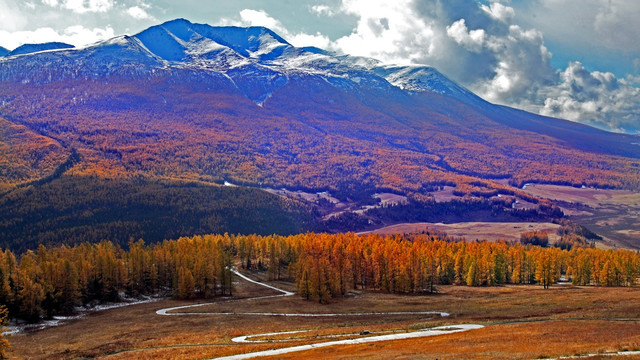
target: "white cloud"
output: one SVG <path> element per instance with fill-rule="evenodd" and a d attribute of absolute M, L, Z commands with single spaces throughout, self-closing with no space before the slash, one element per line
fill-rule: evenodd
<path fill-rule="evenodd" d="M 640 31 L 640 8 L 638 0 L 531 0 L 518 4 L 525 7 L 517 14 L 520 18 L 532 24 L 545 34 L 546 38 L 567 46 L 597 50 L 604 48 L 622 53 L 640 53 L 640 42 L 636 39 Z"/>
<path fill-rule="evenodd" d="M 94 12 L 103 13 L 108 11 L 112 9 L 114 5 L 114 0 L 64 0 L 63 6 L 68 9 L 73 11 L 73 12 L 81 14 L 89 12 Z"/>
<path fill-rule="evenodd" d="M 153 17 L 148 14 L 146 10 L 139 6 L 135 6 L 128 8 L 126 11 L 127 14 L 135 19 L 140 20 L 150 19 L 150 20 L 154 19 Z"/>
<path fill-rule="evenodd" d="M 550 64 L 551 54 L 544 45 L 542 34 L 535 30 L 525 30 L 515 24 L 508 27 L 508 33 L 504 36 L 491 36 L 486 46 L 497 62 L 492 64 L 494 75 L 490 78 L 479 78 L 473 83 L 468 85 L 487 100 L 508 105 L 516 105 L 520 107 L 526 107 L 528 103 L 535 102 L 538 96 L 537 92 L 541 87 L 548 86 L 557 81 L 557 74 Z"/>
<path fill-rule="evenodd" d="M 272 17 L 264 11 L 260 10 L 245 9 L 240 12 L 241 22 L 250 26 L 261 26 L 266 27 L 276 32 L 281 34 L 286 33 L 288 34 L 288 32 L 281 23 L 280 21 Z"/>
<path fill-rule="evenodd" d="M 619 131 L 638 131 L 640 127 L 640 99 L 637 78 L 618 79 L 611 73 L 588 72 L 578 63 L 572 63 L 563 71 L 555 70 L 550 63 L 552 55 L 545 45 L 543 33 L 535 29 L 527 29 L 514 23 L 516 12 L 511 6 L 496 2 L 485 5 L 477 2 L 475 7 L 466 0 L 449 0 L 445 2 L 432 0 L 404 0 L 393 2 L 378 0 L 343 0 L 341 7 L 329 10 L 357 16 L 358 22 L 352 33 L 329 44 L 334 50 L 355 55 L 373 57 L 388 63 L 420 63 L 434 66 L 444 73 L 489 101 L 525 109 L 546 115 L 561 117 Z M 610 11 L 593 16 L 597 28 L 638 25 L 621 25 L 611 19 L 621 19 L 622 0 L 611 0 Z M 631 36 L 639 33 L 620 29 Z M 612 41 L 623 43 L 628 40 L 617 39 Z M 555 0 L 539 0 L 552 4 Z M 611 29 L 607 29 L 606 33 L 617 33 Z M 585 0 L 592 2 L 604 2 L 600 0 Z M 634 37 L 634 46 L 640 46 Z M 317 9 L 318 14 L 328 11 Z"/>
<path fill-rule="evenodd" d="M 342 37 L 335 41 L 334 48 L 343 52 L 355 55 L 374 57 L 384 62 L 395 63 L 404 63 L 417 62 L 426 54 L 430 54 L 436 50 L 436 36 L 430 24 L 413 11 L 410 0 L 402 0 L 390 2 L 383 0 L 344 0 L 340 10 L 345 13 L 359 17 L 358 23 L 352 34 Z"/>
<path fill-rule="evenodd" d="M 571 63 L 566 69 L 558 70 L 551 66 L 552 53 L 546 47 L 542 31 L 516 23 L 516 11 L 509 1 L 494 1 L 487 4 L 465 0 L 396 0 L 342 0 L 339 6 L 315 5 L 310 7 L 310 12 L 320 16 L 350 15 L 357 18 L 357 23 L 351 33 L 333 41 L 320 33 L 312 34 L 290 32 L 280 22 L 263 11 L 246 9 L 240 12 L 240 20 L 233 21 L 234 25 L 259 25 L 269 27 L 297 46 L 311 45 L 348 54 L 375 58 L 385 63 L 431 65 L 491 102 L 512 106 L 550 116 L 565 118 L 619 131 L 640 131 L 640 89 L 640 77 L 630 75 L 625 79 L 617 79 L 612 73 L 589 72 L 578 62 Z M 535 0 L 540 4 L 555 8 L 540 15 L 551 14 L 560 28 L 588 28 L 587 33 L 598 32 L 595 42 L 612 47 L 626 47 L 638 54 L 640 49 L 636 36 L 640 31 L 640 22 L 632 19 L 640 17 L 635 0 Z M 576 6 L 587 2 L 591 9 L 572 13 L 568 4 Z M 584 24 L 575 16 L 588 15 Z M 640 60 L 636 60 L 635 66 L 640 69 Z"/>
<path fill-rule="evenodd" d="M 103 13 L 108 11 L 112 9 L 115 4 L 115 0 L 42 0 L 43 4 L 54 8 L 61 7 L 61 8 L 73 11 L 75 13 L 81 14 L 88 13 Z"/>
<path fill-rule="evenodd" d="M 628 74 L 625 79 L 628 84 L 631 84 L 640 85 L 640 75 L 634 75 Z"/>
<path fill-rule="evenodd" d="M 485 5 L 481 5 L 481 9 L 492 16 L 493 18 L 506 23 L 510 22 L 515 16 L 515 12 L 513 8 L 502 4 L 497 2 L 493 2 L 489 6 Z"/>
<path fill-rule="evenodd" d="M 580 120 L 599 127 L 625 132 L 640 133 L 640 114 L 637 110 L 640 106 L 640 89 L 632 85 L 633 77 L 628 80 L 618 79 L 610 72 L 588 72 L 580 62 L 572 62 L 560 75 L 561 83 L 547 88 L 540 92 L 543 105 L 539 112 L 544 115 L 558 117 L 576 121 Z"/>
<path fill-rule="evenodd" d="M 464 85 L 470 87 L 489 100 L 502 103 L 512 103 L 514 99 L 531 96 L 535 89 L 552 81 L 556 75 L 549 63 L 551 55 L 545 47 L 541 33 L 534 30 L 525 30 L 510 23 L 515 14 L 512 8 L 495 2 L 488 6 L 477 4 L 475 8 L 464 0 L 451 0 L 446 2 L 405 0 L 396 2 L 357 0 L 344 0 L 340 11 L 360 17 L 353 33 L 334 42 L 333 47 L 345 53 L 373 57 L 388 63 L 420 63 L 434 66 Z"/>
<path fill-rule="evenodd" d="M 221 26 L 261 26 L 266 27 L 286 38 L 286 36 L 290 35 L 289 31 L 282 25 L 280 21 L 272 17 L 263 10 L 244 9 L 239 12 L 240 19 L 226 18 L 221 19 L 216 25 Z"/>
<path fill-rule="evenodd" d="M 446 29 L 447 35 L 454 39 L 457 43 L 463 46 L 467 49 L 473 52 L 480 52 L 485 42 L 486 37 L 486 33 L 483 29 L 473 30 L 469 31 L 465 23 L 465 19 L 460 19 L 452 24 L 451 26 L 447 26 Z"/>
<path fill-rule="evenodd" d="M 312 46 L 322 49 L 327 49 L 331 47 L 331 40 L 326 36 L 319 33 L 314 34 L 298 33 L 286 39 L 288 42 L 297 47 Z"/>
<path fill-rule="evenodd" d="M 40 43 L 57 41 L 71 44 L 77 46 L 82 46 L 114 37 L 114 30 L 109 25 L 105 28 L 98 28 L 90 29 L 77 25 L 65 28 L 63 31 L 59 32 L 49 27 L 45 27 L 30 31 L 18 31 L 12 32 L 0 30 L 0 39 L 3 39 L 2 46 L 8 49 L 13 49 L 21 45 L 29 43 Z"/>
<path fill-rule="evenodd" d="M 640 82 L 640 42 L 636 40 L 640 29 L 640 7 L 636 0 L 532 0 L 528 2 L 464 0 L 326 0 L 313 2 L 306 8 L 311 19 L 329 17 L 355 19 L 355 26 L 346 36 L 331 39 L 320 32 L 291 31 L 265 10 L 244 9 L 234 17 L 221 20 L 218 25 L 267 26 L 295 46 L 314 46 L 343 53 L 376 58 L 386 63 L 430 65 L 490 101 L 541 113 L 629 131 L 640 128 L 637 112 Z M 124 15 L 121 21 L 154 20 L 146 0 L 0 0 L 0 45 L 11 49 L 25 42 L 61 41 L 81 45 L 114 36 L 112 27 L 92 28 L 83 20 L 105 15 L 104 24 L 114 20 L 112 16 Z M 612 73 L 587 71 L 590 64 L 571 63 L 564 69 L 557 70 L 550 65 L 551 53 L 544 44 L 550 35 L 553 43 L 583 49 L 612 49 L 611 58 L 625 53 L 629 75 L 617 78 Z M 39 13 L 39 19 L 48 19 L 36 29 L 27 27 L 32 4 Z M 60 30 L 55 24 L 68 24 L 85 24 Z M 93 12 L 101 15 L 86 16 Z"/>
<path fill-rule="evenodd" d="M 19 4 L 13 0 L 0 0 L 0 30 L 14 31 L 22 28 L 27 23 L 27 19 L 20 10 Z"/>
<path fill-rule="evenodd" d="M 318 15 L 334 16 L 335 12 L 333 8 L 327 5 L 315 5 L 310 7 L 310 11 Z"/>
<path fill-rule="evenodd" d="M 640 25 L 638 21 L 640 17 L 640 7 L 636 0 L 614 0 L 609 1 L 601 1 L 600 6 L 600 11 L 595 15 L 594 28 L 597 32 L 599 36 L 597 38 L 610 48 L 620 48 L 625 50 L 640 51 L 640 44 L 638 40 L 638 34 L 640 31 Z"/>

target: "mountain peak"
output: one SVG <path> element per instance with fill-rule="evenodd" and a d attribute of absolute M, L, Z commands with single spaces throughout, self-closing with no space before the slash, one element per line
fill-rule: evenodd
<path fill-rule="evenodd" d="M 6 56 L 9 52 L 10 51 L 2 47 L 0 47 L 0 57 Z"/>
<path fill-rule="evenodd" d="M 44 75 L 41 68 L 29 64 L 44 64 L 48 67 L 61 69 L 60 75 L 72 78 L 79 76 L 92 77 L 113 74 L 129 74 L 135 76 L 150 76 L 159 70 L 167 73 L 188 69 L 192 71 L 203 71 L 232 80 L 232 85 L 260 106 L 277 89 L 287 83 L 290 75 L 319 76 L 338 88 L 355 90 L 366 85 L 387 89 L 394 87 L 410 92 L 427 91 L 450 95 L 464 101 L 475 100 L 475 96 L 448 79 L 434 69 L 426 67 L 386 67 L 375 59 L 338 54 L 312 47 L 296 48 L 276 33 L 265 27 L 214 26 L 194 23 L 180 17 L 151 27 L 133 36 L 120 36 L 85 47 L 59 57 L 54 53 L 35 54 L 31 59 L 2 59 L 6 69 L 0 76 L 9 77 L 28 82 L 50 82 L 54 79 Z M 31 47 L 24 46 L 14 51 L 33 52 L 47 49 L 72 47 L 66 44 L 50 43 Z M 67 61 L 76 61 L 83 66 L 67 65 Z"/>
<path fill-rule="evenodd" d="M 175 18 L 177 19 L 169 20 L 161 24 L 163 26 L 171 26 L 171 24 L 187 24 L 191 25 L 194 23 L 192 23 L 188 20 L 184 18 Z"/>
<path fill-rule="evenodd" d="M 231 49 L 243 57 L 258 57 L 262 59 L 277 56 L 286 48 L 292 47 L 289 43 L 270 29 L 263 27 L 217 27 L 204 24 L 192 23 L 185 19 L 175 19 L 156 26 L 151 27 L 134 36 L 153 54 L 167 61 L 183 61 L 189 58 L 205 55 L 213 51 L 219 51 L 223 48 Z"/>
<path fill-rule="evenodd" d="M 21 55 L 33 53 L 43 51 L 51 50 L 68 49 L 75 47 L 72 45 L 60 42 L 47 42 L 49 43 L 31 44 L 25 44 L 20 46 L 7 54 L 5 56 Z"/>

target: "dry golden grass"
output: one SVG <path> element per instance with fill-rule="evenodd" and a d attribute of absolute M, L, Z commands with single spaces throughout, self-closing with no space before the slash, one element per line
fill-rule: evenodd
<path fill-rule="evenodd" d="M 591 188 L 577 188 L 569 186 L 533 184 L 528 186 L 523 190 L 532 195 L 543 198 L 568 202 L 581 203 L 594 208 L 605 205 L 619 205 L 638 206 L 640 203 L 640 193 L 624 190 L 595 189 Z"/>
<path fill-rule="evenodd" d="M 439 190 L 432 193 L 432 194 L 437 202 L 445 202 L 450 201 L 454 199 L 460 199 L 460 197 L 453 194 L 455 187 L 449 186 L 444 186 L 442 190 Z"/>
<path fill-rule="evenodd" d="M 350 359 L 357 358 L 380 359 L 532 359 L 564 355 L 575 355 L 637 349 L 640 348 L 640 333 L 637 322 L 618 322 L 595 320 L 582 321 L 572 320 L 557 320 L 553 321 L 495 325 L 491 325 L 484 328 L 463 333 L 425 338 L 332 347 L 278 356 L 277 359 Z M 640 358 L 637 356 L 624 359 Z"/>
<path fill-rule="evenodd" d="M 483 329 L 437 337 L 324 348 L 313 351 L 283 355 L 277 358 L 344 358 L 455 359 L 466 358 L 489 359 L 526 359 L 544 356 L 559 356 L 640 348 L 640 291 L 633 288 L 614 288 L 555 286 L 548 290 L 535 286 L 511 286 L 484 288 L 444 286 L 437 295 L 419 296 L 405 296 L 363 292 L 322 306 L 293 296 L 258 300 L 219 301 L 214 305 L 192 308 L 187 311 L 298 312 L 323 312 L 442 311 L 452 313 L 448 318 L 416 315 L 315 318 L 224 315 L 159 316 L 154 313 L 158 309 L 190 303 L 184 301 L 166 300 L 99 312 L 61 326 L 27 334 L 11 336 L 11 359 L 70 359 L 85 358 L 116 359 L 200 359 L 324 341 L 327 334 L 351 334 L 363 331 L 412 331 L 427 327 L 460 323 L 479 323 L 485 325 Z M 238 344 L 231 342 L 233 336 L 290 330 L 313 330 L 304 334 L 276 336 L 270 337 L 279 340 L 270 343 Z M 275 292 L 241 281 L 235 294 L 241 297 L 268 295 Z"/>
<path fill-rule="evenodd" d="M 406 223 L 393 225 L 385 227 L 372 231 L 374 233 L 389 235 L 393 234 L 414 233 L 423 231 L 427 229 L 444 232 L 451 236 L 464 237 L 468 240 L 483 239 L 481 240 L 496 241 L 502 239 L 512 241 L 516 241 L 520 239 L 520 234 L 526 232 L 534 230 L 548 232 L 551 244 L 558 239 L 557 230 L 560 226 L 558 224 L 548 223 L 524 222 L 463 222 L 450 224 L 438 223 Z"/>

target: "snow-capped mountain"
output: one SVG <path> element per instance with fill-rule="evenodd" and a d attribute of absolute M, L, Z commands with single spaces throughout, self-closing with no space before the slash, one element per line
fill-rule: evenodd
<path fill-rule="evenodd" d="M 178 19 L 153 27 L 133 36 L 122 36 L 77 49 L 65 44 L 55 43 L 21 46 L 7 55 L 34 53 L 28 57 L 6 58 L 1 60 L 0 80 L 40 83 L 66 79 L 85 78 L 99 78 L 113 76 L 152 76 L 173 71 L 186 70 L 223 76 L 254 102 L 261 104 L 278 88 L 286 83 L 290 77 L 303 76 L 317 76 L 337 87 L 349 89 L 361 88 L 365 86 L 378 89 L 410 91 L 428 91 L 463 98 L 476 98 L 474 94 L 454 83 L 431 67 L 382 67 L 376 60 L 341 56 L 312 47 L 296 48 L 271 30 L 263 27 L 217 27 L 201 24 L 195 24 L 183 19 Z M 41 52 L 54 49 L 59 51 Z"/>
<path fill-rule="evenodd" d="M 547 135 L 585 149 L 604 151 L 621 155 L 636 155 L 639 151 L 634 139 L 601 141 L 615 136 L 580 124 L 542 117 L 513 109 L 490 104 L 429 66 L 390 66 L 373 59 L 337 54 L 313 47 L 297 48 L 266 27 L 217 27 L 176 19 L 147 29 L 133 36 L 121 36 L 80 48 L 72 48 L 64 44 L 24 45 L 0 59 L 0 84 L 50 84 L 63 83 L 75 92 L 74 81 L 123 82 L 139 86 L 150 81 L 171 86 L 181 84 L 190 89 L 200 88 L 227 96 L 242 96 L 255 104 L 290 116 L 317 108 L 327 108 L 334 112 L 348 112 L 336 116 L 341 119 L 353 117 L 347 108 L 339 109 L 337 104 L 346 99 L 376 113 L 391 117 L 400 122 L 436 126 L 435 119 L 449 119 L 442 124 L 470 129 L 469 136 L 476 134 L 473 129 L 479 126 L 489 127 L 495 125 Z M 300 97 L 296 103 L 270 103 L 276 94 L 278 98 Z M 91 91 L 72 95 L 72 101 L 84 101 L 91 96 Z M 11 104 L 12 98 L 0 91 L 0 104 Z M 124 108 L 139 106 L 123 99 Z M 106 100 L 100 106 L 105 109 L 114 104 Z M 30 54 L 13 57 L 18 52 Z"/>
<path fill-rule="evenodd" d="M 74 48 L 74 46 L 69 44 L 58 42 L 47 42 L 49 43 L 31 44 L 26 44 L 22 45 L 11 51 L 6 54 L 6 56 L 22 55 L 51 50 L 57 50 Z"/>

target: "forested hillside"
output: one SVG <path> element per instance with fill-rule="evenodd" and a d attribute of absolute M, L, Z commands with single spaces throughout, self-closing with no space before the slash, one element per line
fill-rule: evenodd
<path fill-rule="evenodd" d="M 316 222 L 313 208 L 299 201 L 282 198 L 257 189 L 234 187 L 225 187 L 203 183 L 165 180 L 153 181 L 144 178 L 105 178 L 94 176 L 70 176 L 66 175 L 46 183 L 19 188 L 0 198 L 0 207 L 3 211 L 0 223 L 0 246 L 20 251 L 37 248 L 39 244 L 53 245 L 62 244 L 72 245 L 87 242 L 111 241 L 125 247 L 130 239 L 144 238 L 147 242 L 157 242 L 166 239 L 210 233 L 225 233 L 292 234 L 306 231 L 314 227 Z"/>
<path fill-rule="evenodd" d="M 445 181 L 461 185 L 469 184 L 479 179 L 510 179 L 511 185 L 520 186 L 526 182 L 536 182 L 638 189 L 640 146 L 630 148 L 624 157 L 605 151 L 595 141 L 591 151 L 567 141 L 534 132 L 516 129 L 497 121 L 458 101 L 435 94 L 407 97 L 398 105 L 378 94 L 373 98 L 360 99 L 331 87 L 321 86 L 314 79 L 294 78 L 272 95 L 262 107 L 229 89 L 206 79 L 184 79 L 179 85 L 171 74 L 150 81 L 118 79 L 65 82 L 37 85 L 5 85 L 0 92 L 12 100 L 0 110 L 16 123 L 23 124 L 78 151 L 84 160 L 77 170 L 81 174 L 141 175 L 218 181 L 228 180 L 234 183 L 308 189 L 329 189 L 336 192 L 347 191 L 343 184 L 346 180 L 366 186 L 405 192 L 419 191 L 423 185 Z M 616 141 L 603 135 L 602 141 Z"/>

